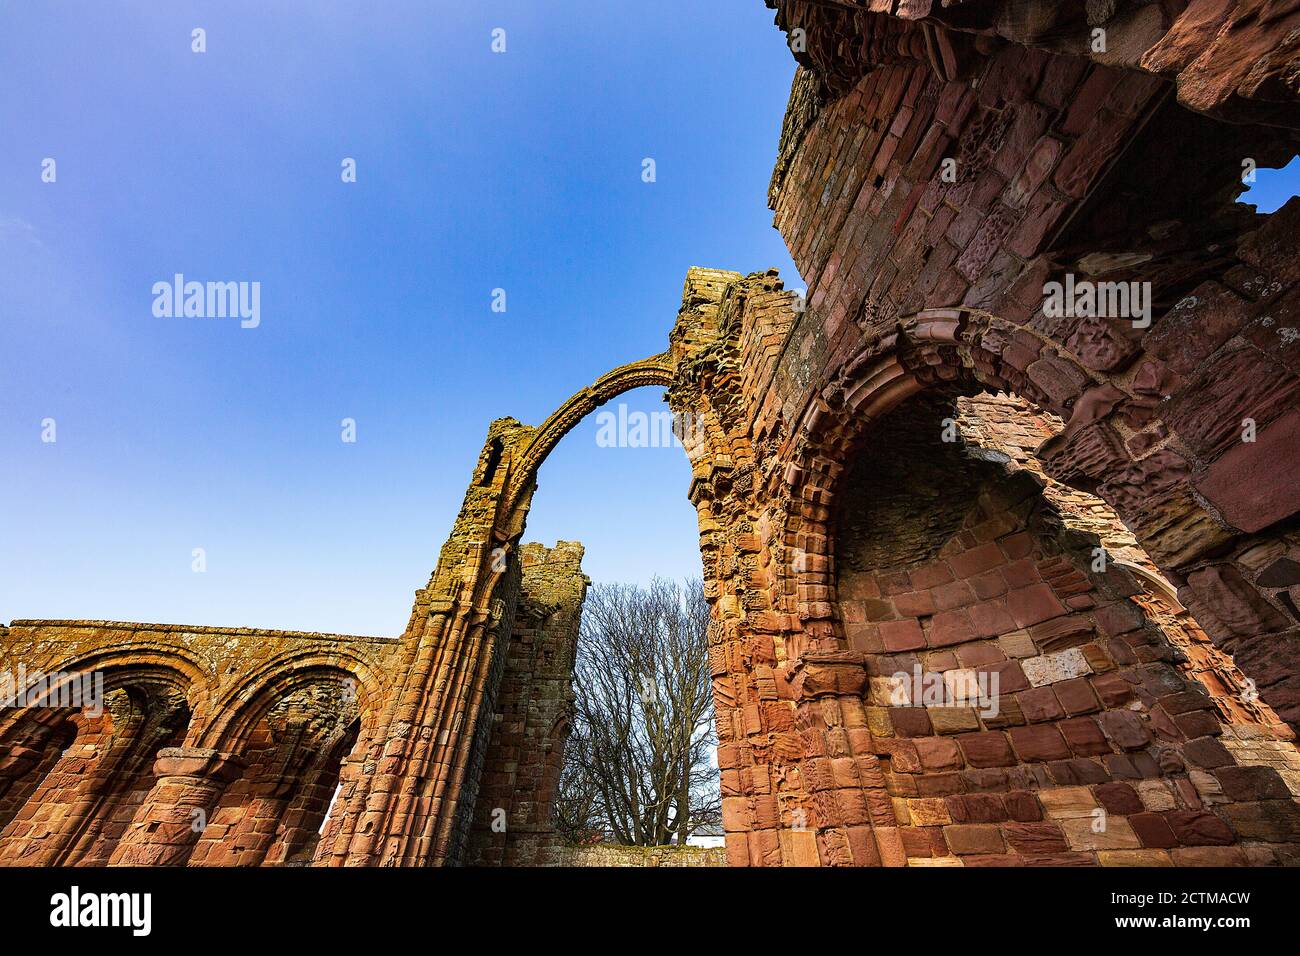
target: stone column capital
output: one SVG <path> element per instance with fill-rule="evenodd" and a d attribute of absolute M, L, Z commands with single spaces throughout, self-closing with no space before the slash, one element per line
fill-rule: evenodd
<path fill-rule="evenodd" d="M 238 755 L 207 748 L 184 747 L 160 748 L 155 763 L 156 777 L 188 777 L 209 780 L 219 783 L 227 783 L 237 778 L 245 767 L 245 760 Z"/>
<path fill-rule="evenodd" d="M 837 695 L 861 695 L 867 681 L 867 675 L 865 655 L 854 651 L 807 652 L 796 661 L 791 672 L 791 680 L 798 698 L 808 699 Z"/>

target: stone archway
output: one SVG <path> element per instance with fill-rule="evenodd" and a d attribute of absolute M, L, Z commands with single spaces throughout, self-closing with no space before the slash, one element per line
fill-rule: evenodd
<path fill-rule="evenodd" d="M 230 716 L 199 740 L 237 760 L 238 776 L 212 795 L 202 830 L 188 858 L 189 865 L 222 866 L 268 866 L 312 857 L 321 828 L 345 766 L 374 702 L 376 690 L 360 661 L 304 656 L 294 660 L 273 662 L 267 673 L 256 675 L 257 683 L 239 691 L 239 700 L 248 699 L 244 706 L 233 700 L 225 712 Z"/>
<path fill-rule="evenodd" d="M 1110 390 L 1129 386 L 1095 374 L 1042 332 L 977 309 L 929 310 L 900 321 L 889 334 L 836 353 L 819 337 L 821 316 L 803 312 L 773 273 L 736 278 L 712 297 L 706 315 L 693 318 L 685 308 L 678 329 L 704 323 L 719 332 L 699 358 L 706 370 L 736 368 L 739 374 L 708 378 L 704 388 L 690 388 L 691 358 L 679 361 L 679 381 L 669 395 L 678 410 L 712 408 L 724 424 L 723 439 L 735 454 L 693 489 L 714 609 L 715 675 L 729 857 L 740 865 L 903 864 L 912 856 L 895 816 L 892 767 L 881 759 L 864 662 L 841 631 L 833 552 L 836 488 L 849 459 L 875 424 L 922 394 L 990 389 L 1024 393 L 1066 421 L 1067 438 L 1085 431 L 1121 403 Z M 1276 783 L 1252 796 L 1239 790 L 1239 839 L 1291 844 L 1290 801 Z M 1066 369 L 1071 362 L 1084 385 L 1061 401 L 1041 385 L 1043 368 Z M 780 362 L 763 366 L 749 342 L 784 341 Z M 1084 473 L 1078 482 L 1090 493 L 1107 484 Z M 1252 819 L 1277 813 L 1278 826 L 1259 825 Z M 1023 339 L 1026 361 L 1006 344 Z M 888 457 L 898 450 L 885 442 L 874 453 Z M 826 369 L 822 385 L 803 369 Z M 802 320 L 809 333 L 791 335 Z M 1194 850 L 1188 860 L 1212 857 Z"/>
<path fill-rule="evenodd" d="M 802 536 L 803 552 L 822 555 L 828 538 L 824 512 L 841 464 L 870 425 L 910 398 L 930 388 L 982 389 L 1022 394 L 1065 421 L 1064 429 L 1040 450 L 1048 475 L 1085 492 L 1095 493 L 1114 508 L 1168 578 L 1181 583 L 1180 600 L 1195 609 L 1218 644 L 1232 654 L 1246 642 L 1267 641 L 1272 648 L 1270 674 L 1280 665 L 1288 674 L 1300 673 L 1300 661 L 1284 657 L 1291 645 L 1275 632 L 1291 627 L 1266 588 L 1248 584 L 1254 571 L 1237 563 L 1242 555 L 1284 550 L 1284 531 L 1237 532 L 1236 541 L 1220 532 L 1192 489 L 1197 472 L 1167 441 L 1111 440 L 1098 430 L 1114 410 L 1145 396 L 1141 376 L 1125 382 L 1096 369 L 1038 330 L 974 309 L 933 309 L 902 320 L 883 355 L 873 343 L 851 360 L 812 403 L 794 440 L 795 458 L 787 468 L 792 481 L 791 532 Z M 1178 506 L 1181 525 L 1206 529 L 1199 551 L 1189 547 L 1186 532 L 1170 543 L 1168 510 L 1153 510 L 1153 501 Z M 1289 681 L 1260 683 L 1265 699 L 1296 725 Z M 1018 367 L 1008 341 L 1038 342 L 1046 356 Z M 1047 375 L 1079 382 L 1066 403 L 1038 384 Z M 1158 416 L 1147 414 L 1140 431 L 1125 430 L 1133 438 L 1168 435 L 1169 430 Z M 818 621 L 817 609 L 807 600 L 798 609 L 803 620 Z M 805 569 L 796 584 L 821 584 L 816 572 Z M 1232 540 L 1228 561 L 1222 557 Z"/>
<path fill-rule="evenodd" d="M 375 810 L 373 781 L 362 781 L 338 802 L 316 860 L 353 865 L 426 862 L 455 864 L 484 851 L 469 846 L 480 794 L 480 774 L 493 746 L 492 726 L 511 636 L 525 598 L 525 562 L 530 560 L 521 544 L 539 469 L 555 446 L 588 414 L 624 392 L 644 386 L 672 386 L 677 379 L 677 354 L 673 350 L 616 368 L 566 400 L 543 424 L 534 428 L 506 418 L 492 423 L 458 518 L 427 587 L 418 593 L 408 634 L 406 682 L 389 697 L 373 740 L 358 745 L 393 768 L 393 778 L 414 773 L 422 781 L 414 794 L 401 796 L 386 791 Z M 684 435 L 688 458 L 708 457 L 703 447 L 716 439 L 707 420 Z M 561 576 L 582 578 L 564 543 L 540 558 L 540 564 L 555 563 Z M 496 796 L 498 804 L 509 804 L 508 796 Z"/>
<path fill-rule="evenodd" d="M 18 814 L 7 826 L 0 841 L 0 863 L 7 865 L 105 865 L 153 783 L 154 762 L 159 750 L 180 743 L 189 727 L 193 698 L 202 697 L 203 672 L 187 654 L 140 648 L 122 648 L 71 657 L 49 668 L 61 684 L 81 681 L 92 674 L 98 678 L 97 700 L 82 700 L 71 708 L 53 708 L 37 703 L 33 708 L 7 716 L 3 733 L 8 741 L 20 739 L 35 725 L 63 731 L 56 749 L 48 750 L 42 763 L 29 771 L 24 803 L 35 812 Z"/>
<path fill-rule="evenodd" d="M 508 496 L 510 512 L 507 527 L 522 523 L 518 510 L 526 509 L 539 468 L 560 441 L 588 415 L 614 398 L 626 392 L 645 386 L 671 386 L 675 367 L 668 352 L 641 360 L 618 367 L 603 375 L 592 384 L 571 396 L 537 428 L 519 454 L 517 463 L 513 464 Z"/>
<path fill-rule="evenodd" d="M 1294 831 L 1300 812 L 1281 772 L 1254 758 L 1252 740 L 1296 754 L 1276 716 L 1216 715 L 1210 687 L 1227 697 L 1244 690 L 1219 683 L 1220 672 L 1181 666 L 1183 648 L 1196 650 L 1182 629 L 1141 603 L 1142 584 L 1097 552 L 1100 539 L 1028 468 L 1007 472 L 997 426 L 1016 428 L 1015 417 L 991 418 L 983 436 L 966 436 L 965 416 L 951 399 L 916 398 L 881 418 L 852 457 L 835 490 L 831 533 L 835 623 L 851 651 L 862 653 L 868 677 L 867 719 L 909 865 L 1052 863 L 1189 862 L 1220 851 L 1206 848 L 1249 843 L 1260 861 L 1295 859 Z M 1215 808 L 1220 778 L 1272 781 L 1232 805 Z M 1288 824 L 1260 828 L 1257 818 L 1274 815 Z"/>
<path fill-rule="evenodd" d="M 1296 713 L 1292 691 L 1300 666 L 1295 647 L 1282 633 L 1295 626 L 1271 603 L 1269 589 L 1248 583 L 1257 570 L 1241 563 L 1259 554 L 1283 554 L 1287 547 L 1286 529 L 1261 529 L 1261 533 L 1237 531 L 1235 540 L 1221 532 L 1192 489 L 1197 473 L 1167 441 L 1143 444 L 1106 439 L 1103 421 L 1118 407 L 1142 396 L 1140 379 L 1122 384 L 1097 371 L 1039 332 L 974 309 L 929 310 L 901 322 L 888 354 L 875 358 L 872 346 L 846 365 L 839 378 L 825 389 L 804 418 L 796 458 L 788 468 L 794 484 L 790 513 L 797 549 L 812 555 L 824 555 L 829 538 L 825 514 L 841 464 L 866 428 L 908 398 L 932 387 L 977 388 L 1025 393 L 1065 421 L 1064 429 L 1041 449 L 1048 475 L 1100 497 L 1114 507 L 1167 577 L 1182 584 L 1178 597 L 1195 611 L 1209 634 L 1249 672 L 1254 663 L 1262 697 L 1295 726 Z M 1049 362 L 1053 374 L 1085 382 L 1067 406 L 1036 385 L 1036 371 Z M 1004 344 L 1019 337 L 1043 344 L 1047 357 L 1027 365 L 1028 373 L 1010 364 Z M 1206 528 L 1198 549 L 1192 548 L 1186 530 L 1170 545 L 1169 511 L 1176 506 L 1180 525 Z M 806 568 L 790 572 L 803 593 L 825 586 L 823 571 Z M 825 601 L 802 600 L 797 612 L 804 621 L 826 621 Z M 1169 434 L 1160 418 L 1148 415 L 1137 437 Z M 1261 647 L 1267 647 L 1267 665 L 1260 658 Z"/>

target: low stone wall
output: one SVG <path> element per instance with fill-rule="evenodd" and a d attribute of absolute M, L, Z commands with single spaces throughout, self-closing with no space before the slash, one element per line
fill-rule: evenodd
<path fill-rule="evenodd" d="M 599 845 L 561 848 L 559 865 L 574 867 L 614 867 L 623 868 L 646 867 L 726 867 L 727 863 L 725 848 L 717 848 L 667 846 L 649 847 Z"/>

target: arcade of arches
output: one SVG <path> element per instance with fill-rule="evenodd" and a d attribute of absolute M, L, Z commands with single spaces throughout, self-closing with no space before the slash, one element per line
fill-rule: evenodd
<path fill-rule="evenodd" d="M 557 859 L 549 818 L 567 726 L 574 639 L 585 587 L 579 544 L 521 544 L 539 463 L 582 416 L 629 388 L 656 384 L 697 427 L 684 430 L 706 579 L 728 859 L 735 865 L 1256 865 L 1300 862 L 1300 442 L 1300 199 L 1267 216 L 1237 202 L 1243 170 L 1282 166 L 1295 154 L 1300 120 L 1300 5 L 1237 0 L 1057 4 L 1003 0 L 768 0 L 799 61 L 768 199 L 809 290 L 798 297 L 774 274 L 691 269 L 666 352 L 608 373 L 535 429 L 508 418 L 493 423 L 452 532 L 400 638 L 98 622 L 19 620 L 0 630 L 1 672 L 101 675 L 102 707 L 32 706 L 0 710 L 0 862 L 12 865 L 530 865 Z M 1128 313 L 1048 307 L 1050 285 L 1131 291 Z M 936 677 L 928 688 L 987 687 L 978 700 L 931 699 L 896 674 Z"/>

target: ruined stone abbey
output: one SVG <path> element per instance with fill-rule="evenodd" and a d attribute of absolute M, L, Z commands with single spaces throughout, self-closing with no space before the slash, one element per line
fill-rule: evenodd
<path fill-rule="evenodd" d="M 43 705 L 0 709 L 0 862 L 9 865 L 543 865 L 557 860 L 550 815 L 565 741 L 576 628 L 586 586 L 579 545 L 522 543 L 539 465 L 576 422 L 624 390 L 661 386 L 673 411 L 697 424 L 685 432 L 708 602 L 727 859 L 736 866 L 1266 865 L 1300 863 L 1300 198 L 1267 216 L 1235 201 L 1250 171 L 1286 164 L 1300 136 L 1300 4 L 1290 0 L 768 0 L 798 63 L 767 199 L 808 288 L 799 296 L 775 274 L 692 269 L 663 353 L 609 371 L 538 426 L 493 421 L 450 537 L 399 638 L 98 621 L 16 620 L 0 630 L 0 672 L 103 675 L 103 708 Z M 995 687 L 994 701 L 932 702 L 893 675 L 938 675 L 938 687 Z"/>

